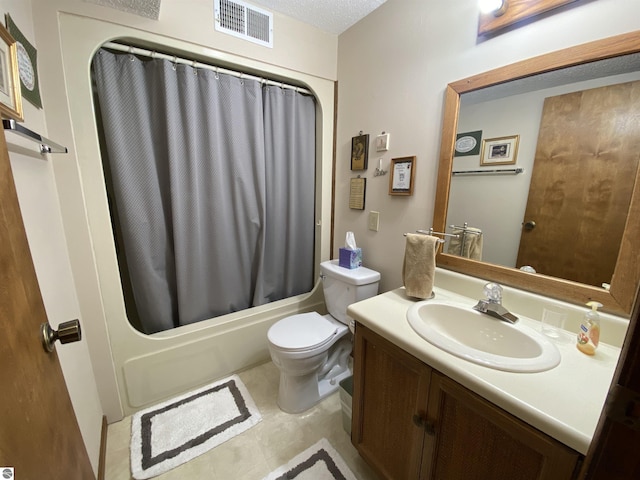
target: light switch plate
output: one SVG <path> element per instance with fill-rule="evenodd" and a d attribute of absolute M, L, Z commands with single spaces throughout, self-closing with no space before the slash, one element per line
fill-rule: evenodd
<path fill-rule="evenodd" d="M 377 136 L 375 141 L 376 151 L 380 152 L 383 151 L 388 151 L 389 147 L 390 134 L 386 132 L 386 134 L 379 135 Z"/>
<path fill-rule="evenodd" d="M 369 230 L 376 231 L 380 230 L 379 229 L 379 212 L 375 211 L 370 211 L 368 221 L 368 226 Z"/>

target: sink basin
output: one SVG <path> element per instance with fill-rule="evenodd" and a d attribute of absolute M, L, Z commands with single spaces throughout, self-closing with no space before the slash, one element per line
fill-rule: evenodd
<path fill-rule="evenodd" d="M 474 310 L 470 307 L 443 301 L 427 300 L 412 305 L 407 312 L 407 320 L 416 333 L 433 345 L 463 359 L 495 369 L 514 372 L 537 372 L 552 369 L 560 363 L 560 352 L 554 344 L 540 333 L 520 323 L 510 324 Z"/>

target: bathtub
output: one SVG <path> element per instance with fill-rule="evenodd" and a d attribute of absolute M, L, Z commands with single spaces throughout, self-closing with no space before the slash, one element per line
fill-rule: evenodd
<path fill-rule="evenodd" d="M 311 292 L 257 307 L 150 335 L 143 334 L 134 329 L 124 317 L 109 326 L 113 357 L 124 416 L 129 415 L 143 408 L 251 366 L 270 360 L 267 342 L 267 330 L 278 320 L 290 315 L 310 311 L 326 313 L 321 282 L 317 282 Z"/>

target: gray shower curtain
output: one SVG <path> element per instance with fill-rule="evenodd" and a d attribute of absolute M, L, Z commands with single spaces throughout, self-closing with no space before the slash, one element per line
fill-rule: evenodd
<path fill-rule="evenodd" d="M 112 184 L 111 209 L 119 239 L 121 275 L 128 274 L 139 320 L 146 334 L 165 330 L 310 291 L 313 285 L 315 174 L 315 103 L 313 98 L 290 89 L 263 86 L 260 82 L 158 59 L 145 59 L 102 49 L 95 55 L 92 66 L 103 133 L 105 171 Z"/>

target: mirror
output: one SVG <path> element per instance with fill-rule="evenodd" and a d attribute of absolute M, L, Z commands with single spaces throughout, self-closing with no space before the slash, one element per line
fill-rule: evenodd
<path fill-rule="evenodd" d="M 487 96 L 497 89 L 509 88 L 512 95 L 522 92 L 521 88 L 530 89 L 529 85 L 561 77 L 573 78 L 570 83 L 576 82 L 574 74 L 590 70 L 597 65 L 607 75 L 621 73 L 613 65 L 619 63 L 613 61 L 640 52 L 640 32 L 633 32 L 536 57 L 449 84 L 446 91 L 440 158 L 433 225 L 435 232 L 451 232 L 447 218 L 448 206 L 456 203 L 452 195 L 452 169 L 460 159 L 454 153 L 457 132 L 464 131 L 464 119 L 460 117 L 461 106 L 476 97 Z M 530 273 L 495 263 L 484 262 L 442 252 L 437 255 L 438 266 L 574 303 L 585 303 L 590 300 L 595 300 L 605 305 L 605 310 L 620 315 L 629 316 L 640 280 L 640 262 L 638 258 L 638 250 L 640 231 L 640 173 L 637 168 L 630 189 L 630 198 L 626 221 L 622 220 L 619 245 L 614 246 L 617 252 L 609 289 L 593 285 L 537 273 Z M 522 155 L 533 156 L 537 140 L 537 131 L 534 140 L 519 138 L 521 147 L 527 140 L 534 145 L 532 151 L 520 150 Z M 514 175 L 500 180 L 515 183 Z M 500 165 L 495 168 L 519 167 L 515 165 Z M 474 227 L 474 218 L 465 219 Z M 521 212 L 517 228 L 524 220 Z M 504 135 L 519 134 L 507 130 Z M 518 164 L 527 159 L 520 156 Z M 504 215 L 496 211 L 494 215 L 498 217 Z M 456 218 L 453 222 L 460 223 L 462 219 Z M 488 236 L 484 240 L 487 249 Z M 525 182 L 528 188 L 529 177 Z"/>

